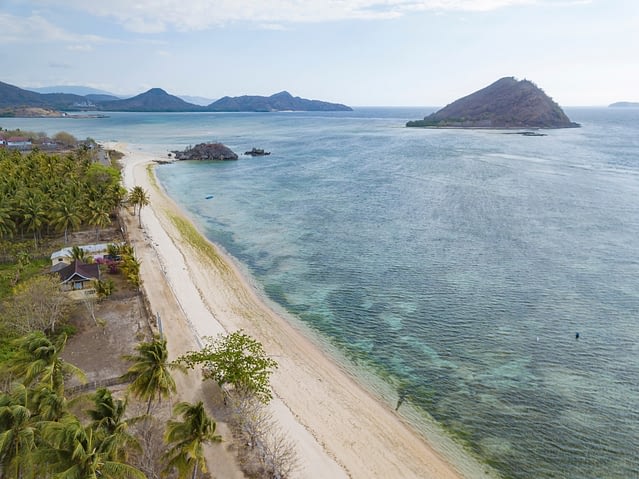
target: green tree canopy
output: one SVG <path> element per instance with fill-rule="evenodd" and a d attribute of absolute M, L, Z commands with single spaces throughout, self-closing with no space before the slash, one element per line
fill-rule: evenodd
<path fill-rule="evenodd" d="M 25 155 L 15 150 L 0 149 L 0 219 L 0 238 L 9 238 L 31 232 L 36 248 L 44 233 L 54 231 L 67 231 L 77 229 L 83 221 L 99 227 L 109 223 L 101 212 L 105 210 L 107 215 L 119 206 L 126 192 L 121 185 L 121 173 L 115 168 L 96 164 L 92 158 L 83 156 L 80 151 L 64 155 L 52 154 L 34 150 Z M 100 213 L 97 217 L 92 215 L 98 200 L 100 204 Z M 89 207 L 90 202 L 94 203 L 93 208 Z"/>
<path fill-rule="evenodd" d="M 272 397 L 270 382 L 270 376 L 277 367 L 277 362 L 267 356 L 261 343 L 240 330 L 226 335 L 220 335 L 217 339 L 207 338 L 207 343 L 202 350 L 189 352 L 177 359 L 177 362 L 192 368 L 196 365 L 202 365 L 204 378 L 213 380 L 221 387 L 231 384 L 237 393 L 254 395 L 263 402 L 268 403 Z"/>
<path fill-rule="evenodd" d="M 43 443 L 37 451 L 36 455 L 38 461 L 47 472 L 53 473 L 53 477 L 61 479 L 96 479 L 101 477 L 115 479 L 146 479 L 145 475 L 138 469 L 112 458 L 110 443 L 106 441 L 90 426 L 83 426 L 75 416 L 69 415 L 56 422 L 48 422 L 43 425 L 42 432 Z"/>
<path fill-rule="evenodd" d="M 77 144 L 77 140 L 74 136 L 67 132 L 62 131 L 55 134 L 53 138 L 56 142 L 64 146 L 71 147 L 75 146 Z"/>

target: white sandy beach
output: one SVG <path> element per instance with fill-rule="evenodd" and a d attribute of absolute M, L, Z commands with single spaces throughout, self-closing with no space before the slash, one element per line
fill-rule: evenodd
<path fill-rule="evenodd" d="M 146 154 L 128 150 L 126 145 L 112 143 L 110 147 L 126 153 L 123 159 L 126 188 L 141 185 L 150 195 L 150 205 L 141 210 L 143 229 L 137 227 L 137 217 L 127 223 L 140 261 L 143 284 L 153 311 L 159 313 L 172 357 L 197 348 L 201 337 L 242 329 L 261 342 L 269 355 L 277 360 L 279 367 L 272 377 L 272 386 L 276 397 L 270 405 L 275 419 L 296 445 L 301 465 L 295 476 L 302 478 L 436 478 L 485 477 L 482 466 L 464 467 L 464 475 L 439 455 L 390 408 L 379 401 L 361 387 L 307 337 L 264 304 L 227 257 L 214 262 L 186 242 L 171 220 L 171 215 L 187 216 L 149 178 L 146 167 L 154 158 Z M 212 446 L 209 469 L 214 477 L 225 478 L 242 477 L 232 464 L 232 453 L 222 446 Z M 202 394 L 200 378 L 192 374 L 179 378 L 180 398 L 188 400 Z"/>

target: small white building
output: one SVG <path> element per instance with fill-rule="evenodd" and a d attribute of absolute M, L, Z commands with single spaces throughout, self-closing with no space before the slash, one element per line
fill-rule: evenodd
<path fill-rule="evenodd" d="M 32 148 L 32 143 L 30 139 L 23 137 L 10 137 L 5 140 L 5 145 L 9 148 L 21 150 L 27 150 Z"/>
<path fill-rule="evenodd" d="M 102 259 L 107 253 L 108 247 L 108 243 L 104 243 L 100 244 L 92 244 L 79 246 L 87 255 L 93 257 L 94 261 Z M 53 253 L 51 255 L 52 266 L 62 263 L 69 264 L 73 261 L 72 252 L 73 247 L 67 247 Z"/>

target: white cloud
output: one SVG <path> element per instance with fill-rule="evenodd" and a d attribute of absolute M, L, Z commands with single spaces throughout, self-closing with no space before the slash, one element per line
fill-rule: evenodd
<path fill-rule="evenodd" d="M 95 35 L 82 35 L 69 32 L 54 25 L 44 18 L 38 15 L 33 15 L 29 17 L 21 17 L 0 13 L 0 42 L 5 43 L 45 43 L 52 42 L 69 43 L 79 45 L 83 45 L 99 43 L 103 43 L 107 41 L 106 39 Z"/>
<path fill-rule="evenodd" d="M 518 5 L 546 2 L 551 0 L 317 0 L 313 1 L 303 0 L 191 0 L 187 2 L 180 0 L 138 0 L 134 2 L 127 0 L 111 0 L 107 2 L 88 2 L 84 0 L 39 0 L 39 4 L 57 5 L 84 11 L 90 14 L 113 18 L 130 31 L 142 33 L 154 33 L 170 30 L 186 31 L 201 30 L 216 26 L 239 22 L 247 22 L 259 26 L 264 25 L 272 27 L 284 23 L 314 23 L 327 21 L 381 19 L 394 18 L 417 11 L 486 11 Z"/>
<path fill-rule="evenodd" d="M 88 44 L 81 44 L 83 45 L 77 44 L 73 44 L 75 45 L 71 45 L 67 46 L 67 50 L 71 51 L 80 52 L 90 52 L 94 50 L 93 46 L 92 46 Z"/>
<path fill-rule="evenodd" d="M 70 69 L 73 67 L 69 64 L 65 63 L 53 62 L 49 62 L 48 65 L 50 68 L 59 69 Z"/>

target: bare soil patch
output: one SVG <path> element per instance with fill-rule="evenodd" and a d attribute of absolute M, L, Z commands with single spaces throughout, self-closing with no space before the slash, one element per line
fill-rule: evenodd
<path fill-rule="evenodd" d="M 89 381 L 102 381 L 125 374 L 129 364 L 121 357 L 126 354 L 134 354 L 137 343 L 147 340 L 151 337 L 151 330 L 148 323 L 141 295 L 122 295 L 122 298 L 108 299 L 95 305 L 95 315 L 98 322 L 94 322 L 85 304 L 77 303 L 69 323 L 76 328 L 76 333 L 69 338 L 63 354 L 65 360 L 75 365 L 84 371 Z"/>

